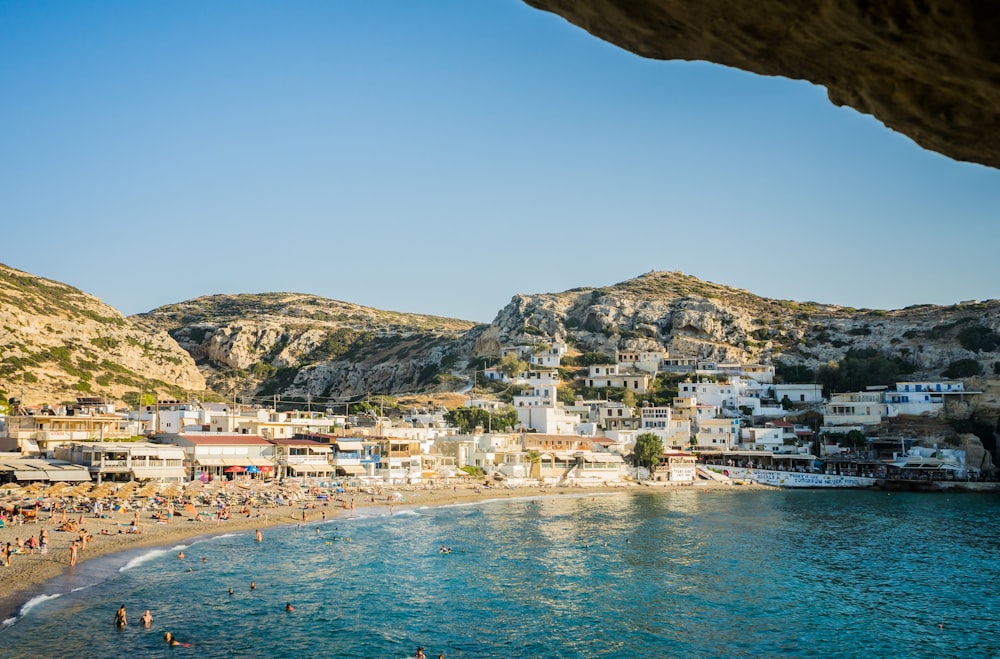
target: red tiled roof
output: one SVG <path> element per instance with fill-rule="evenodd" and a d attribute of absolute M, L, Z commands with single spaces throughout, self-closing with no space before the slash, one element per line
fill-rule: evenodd
<path fill-rule="evenodd" d="M 310 439 L 280 438 L 282 439 L 275 439 L 267 440 L 272 444 L 286 446 L 315 446 L 324 447 L 329 446 L 329 444 Z"/>

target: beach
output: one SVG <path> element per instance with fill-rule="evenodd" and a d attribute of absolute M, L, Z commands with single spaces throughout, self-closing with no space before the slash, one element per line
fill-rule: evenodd
<path fill-rule="evenodd" d="M 77 565 L 101 556 L 146 547 L 168 546 L 194 537 L 266 529 L 281 525 L 315 522 L 350 513 L 352 501 L 355 508 L 382 507 L 390 511 L 423 506 L 442 506 L 471 501 L 511 497 L 542 496 L 628 490 L 668 490 L 682 487 L 709 490 L 770 489 L 757 486 L 738 487 L 703 480 L 694 484 L 659 483 L 647 485 L 629 484 L 616 487 L 485 487 L 474 484 L 435 486 L 405 486 L 337 492 L 319 488 L 304 488 L 283 505 L 248 506 L 245 513 L 234 509 L 227 520 L 217 521 L 218 505 L 193 504 L 198 513 L 196 518 L 182 502 L 191 498 L 179 497 L 173 516 L 165 523 L 153 518 L 163 509 L 146 507 L 126 497 L 117 511 L 111 504 L 98 516 L 91 511 L 67 513 L 68 522 L 76 522 L 89 537 L 85 548 L 78 551 Z M 49 546 L 46 555 L 38 551 L 13 554 L 9 568 L 0 566 L 0 621 L 15 616 L 20 606 L 33 596 L 41 593 L 44 583 L 73 569 L 70 565 L 70 545 L 81 536 L 79 532 L 61 531 L 62 515 L 42 511 L 36 520 L 0 528 L 0 542 L 17 545 L 17 539 L 38 538 L 43 527 L 49 531 Z M 255 495 L 260 485 L 242 486 L 237 493 Z M 137 509 L 132 504 L 139 508 L 138 533 L 129 533 Z"/>

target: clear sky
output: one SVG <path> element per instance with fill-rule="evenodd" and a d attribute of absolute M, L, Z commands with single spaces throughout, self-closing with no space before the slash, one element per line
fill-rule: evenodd
<path fill-rule="evenodd" d="M 763 77 L 704 63 L 650 61 L 604 43 L 561 19 L 514 0 L 415 0 L 102 2 L 4 0 L 0 13 L 0 262 L 89 291 L 128 315 L 206 294 L 298 291 L 390 310 L 436 314 L 487 322 L 515 295 L 614 284 L 650 270 L 675 270 L 770 297 L 885 309 L 1000 297 L 1000 172 L 929 153 L 865 115 L 829 104 L 824 89 L 803 82 Z"/>

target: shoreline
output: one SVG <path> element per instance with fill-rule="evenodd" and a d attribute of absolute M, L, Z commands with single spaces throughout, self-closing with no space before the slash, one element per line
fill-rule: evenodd
<path fill-rule="evenodd" d="M 78 533 L 57 531 L 58 519 L 51 522 L 45 514 L 37 521 L 0 529 L 0 543 L 16 543 L 16 538 L 26 539 L 47 527 L 50 537 L 48 554 L 43 555 L 36 549 L 34 555 L 17 554 L 12 557 L 10 568 L 0 564 L 0 623 L 20 620 L 25 605 L 37 598 L 52 594 L 47 587 L 87 562 L 98 558 L 145 548 L 166 547 L 195 538 L 267 529 L 288 524 L 314 523 L 324 519 L 334 519 L 350 511 L 345 505 L 353 498 L 356 508 L 404 509 L 430 506 L 437 507 L 462 503 L 515 497 L 628 492 L 680 491 L 689 489 L 703 491 L 774 490 L 768 486 L 740 486 L 703 481 L 691 484 L 652 483 L 639 485 L 580 487 L 475 487 L 471 486 L 399 489 L 404 499 L 390 504 L 385 497 L 372 501 L 371 495 L 360 493 L 339 495 L 326 501 L 311 498 L 288 505 L 254 509 L 249 515 L 236 515 L 220 524 L 215 521 L 196 521 L 188 517 L 176 517 L 168 523 L 155 522 L 146 512 L 140 522 L 138 535 L 125 533 L 133 518 L 133 512 L 109 513 L 99 518 L 88 512 L 82 515 L 82 528 L 93 536 L 86 548 L 78 554 L 77 568 L 69 566 L 69 546 Z M 199 512 L 214 515 L 215 507 L 197 506 Z M 81 514 L 74 514 L 72 519 L 79 519 Z M 7 625 L 0 624 L 0 632 Z"/>

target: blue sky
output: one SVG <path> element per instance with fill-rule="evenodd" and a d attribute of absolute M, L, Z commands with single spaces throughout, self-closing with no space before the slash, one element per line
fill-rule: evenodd
<path fill-rule="evenodd" d="M 515 295 L 614 284 L 650 270 L 675 270 L 770 297 L 878 309 L 999 297 L 1000 172 L 929 153 L 865 115 L 829 104 L 824 89 L 804 82 L 767 78 L 704 63 L 645 61 L 517 0 L 358 0 L 279 2 L 34 2 L 6 0 L 0 7 L 0 263 L 80 287 L 129 315 L 206 294 L 297 291 L 390 310 L 436 314 L 487 322 Z"/>

